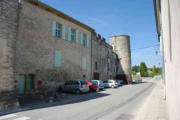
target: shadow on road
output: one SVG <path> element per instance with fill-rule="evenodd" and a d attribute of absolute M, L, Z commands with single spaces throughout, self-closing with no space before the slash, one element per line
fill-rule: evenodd
<path fill-rule="evenodd" d="M 26 111 L 34 109 L 38 109 L 50 107 L 58 106 L 62 105 L 78 103 L 86 101 L 100 98 L 105 97 L 111 95 L 109 94 L 98 92 L 92 92 L 94 93 L 89 93 L 76 95 L 76 94 L 65 93 L 57 95 L 57 99 L 56 97 L 52 103 L 49 102 L 49 99 L 43 99 L 43 100 L 39 98 L 37 99 L 32 99 L 32 96 L 30 95 L 25 96 L 20 98 L 19 101 L 20 101 L 21 109 L 19 109 L 8 111 L 0 112 L 0 116 L 3 115 L 24 111 Z"/>
<path fill-rule="evenodd" d="M 136 82 L 132 82 L 132 85 L 140 84 L 149 83 L 149 82 L 142 81 L 138 81 Z"/>

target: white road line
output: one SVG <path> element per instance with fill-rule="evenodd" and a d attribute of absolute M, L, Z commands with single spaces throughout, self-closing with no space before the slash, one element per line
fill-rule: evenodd
<path fill-rule="evenodd" d="M 19 117 L 21 118 L 12 119 L 15 120 L 29 120 L 31 118 L 27 117 Z"/>
<path fill-rule="evenodd" d="M 0 119 L 1 120 L 10 118 L 15 117 L 18 115 L 12 114 L 9 115 L 1 116 Z"/>

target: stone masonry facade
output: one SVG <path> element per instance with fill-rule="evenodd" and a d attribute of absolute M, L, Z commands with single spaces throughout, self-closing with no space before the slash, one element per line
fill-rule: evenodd
<path fill-rule="evenodd" d="M 15 78 L 14 71 L 15 73 L 15 52 L 17 36 L 18 28 L 18 0 L 1 0 L 0 3 L 0 110 L 3 109 L 9 108 L 10 107 L 12 108 L 17 106 L 16 96 L 16 92 L 17 82 Z"/>
<path fill-rule="evenodd" d="M 1 0 L 0 3 L 0 111 L 9 108 L 17 107 L 18 105 L 17 97 L 20 95 L 29 94 L 33 94 L 39 92 L 52 91 L 56 90 L 58 86 L 68 80 L 85 80 L 98 79 L 100 80 L 115 79 L 116 77 L 117 70 L 120 69 L 118 55 L 113 50 L 112 46 L 107 43 L 103 37 L 96 33 L 94 29 L 51 7 L 37 0 Z"/>

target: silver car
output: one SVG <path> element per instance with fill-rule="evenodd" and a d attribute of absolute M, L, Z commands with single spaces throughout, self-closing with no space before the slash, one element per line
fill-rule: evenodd
<path fill-rule="evenodd" d="M 89 87 L 87 83 L 85 82 L 87 81 L 77 80 L 71 80 L 66 82 L 65 81 L 64 85 L 61 86 L 61 88 L 63 92 L 73 92 L 77 94 L 88 92 L 89 92 Z"/>
<path fill-rule="evenodd" d="M 104 81 L 104 87 L 106 88 L 110 87 L 113 88 L 117 88 L 118 86 L 117 82 L 114 80 L 106 80 L 108 81 Z"/>

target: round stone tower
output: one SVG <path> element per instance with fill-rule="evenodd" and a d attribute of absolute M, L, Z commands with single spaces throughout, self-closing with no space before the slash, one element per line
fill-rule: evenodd
<path fill-rule="evenodd" d="M 128 85 L 132 80 L 131 71 L 131 58 L 130 41 L 130 37 L 127 35 L 114 35 L 110 37 L 110 43 L 112 46 L 114 51 L 118 56 L 119 60 L 118 64 L 117 79 L 121 79 L 125 81 Z"/>

